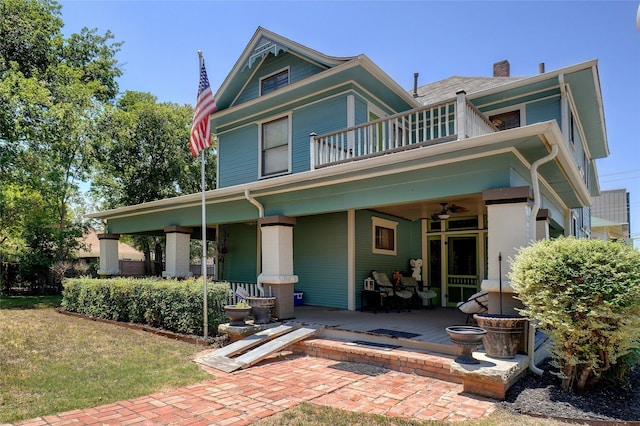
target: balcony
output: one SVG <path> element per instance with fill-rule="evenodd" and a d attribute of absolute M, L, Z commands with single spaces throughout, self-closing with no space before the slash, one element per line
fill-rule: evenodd
<path fill-rule="evenodd" d="M 499 131 L 488 118 L 470 103 L 463 92 L 458 92 L 457 97 L 440 103 L 425 106 L 335 132 L 319 136 L 310 134 L 311 169 L 314 169 L 390 153 L 473 137 Z"/>

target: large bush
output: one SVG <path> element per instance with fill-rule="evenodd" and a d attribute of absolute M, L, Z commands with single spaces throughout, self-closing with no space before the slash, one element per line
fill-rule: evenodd
<path fill-rule="evenodd" d="M 80 278 L 64 280 L 63 300 L 61 306 L 64 310 L 88 315 L 97 318 L 148 325 L 179 333 L 199 335 L 203 335 L 203 289 L 202 280 L 183 280 L 185 281 L 123 278 L 103 279 Z M 215 330 L 226 318 L 224 308 L 230 291 L 227 283 L 214 283 L 208 286 L 208 329 Z"/>
<path fill-rule="evenodd" d="M 539 321 L 539 327 L 547 333 L 553 341 L 552 360 L 565 390 L 573 389 L 579 391 L 599 381 L 604 373 L 617 363 L 637 352 L 640 345 L 640 252 L 622 243 L 570 238 L 540 241 L 528 247 L 521 249 L 512 263 L 511 282 L 524 306 L 521 314 Z"/>

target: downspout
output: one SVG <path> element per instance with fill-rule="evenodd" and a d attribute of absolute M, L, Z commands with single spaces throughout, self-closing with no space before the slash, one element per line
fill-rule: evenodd
<path fill-rule="evenodd" d="M 244 194 L 246 199 L 258 209 L 259 213 L 259 218 L 264 218 L 264 208 L 262 204 L 258 202 L 255 198 L 252 197 L 248 188 L 245 188 Z M 258 290 L 259 290 L 260 294 L 264 295 L 264 288 L 261 281 L 261 274 L 259 274 L 257 278 L 257 282 L 256 282 Z M 260 246 L 257 250 L 261 250 Z M 260 262 L 260 259 L 257 260 Z M 261 257 L 260 255 L 257 257 Z"/>
<path fill-rule="evenodd" d="M 534 201 L 533 204 L 530 219 L 530 235 L 532 236 L 531 240 L 535 242 L 536 236 L 536 219 L 541 203 L 541 198 L 538 177 L 538 168 L 543 164 L 553 160 L 557 156 L 559 149 L 558 145 L 555 142 L 551 147 L 551 152 L 546 156 L 535 161 L 531 167 L 531 177 Z M 543 370 L 539 368 L 535 365 L 534 354 L 535 356 L 535 326 L 534 321 L 529 321 L 529 325 L 528 348 L 527 352 L 529 356 L 529 369 L 536 374 L 540 376 L 543 374 Z"/>
<path fill-rule="evenodd" d="M 259 218 L 265 217 L 264 216 L 264 206 L 252 197 L 248 188 L 245 188 L 245 190 L 244 194 L 246 199 L 252 204 L 258 208 L 259 214 Z"/>

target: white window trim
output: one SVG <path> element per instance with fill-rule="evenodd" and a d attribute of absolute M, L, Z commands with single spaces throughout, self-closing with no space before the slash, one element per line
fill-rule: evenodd
<path fill-rule="evenodd" d="M 397 228 L 398 222 L 396 222 L 384 219 L 377 217 L 373 216 L 371 217 L 372 223 L 372 253 L 377 254 L 393 255 L 397 255 Z M 376 227 L 381 227 L 391 229 L 393 230 L 394 248 L 393 250 L 388 250 L 376 248 Z"/>
<path fill-rule="evenodd" d="M 262 84 L 264 80 L 271 78 L 278 74 L 283 73 L 281 72 L 287 71 L 287 76 L 288 80 L 287 85 L 291 84 L 291 75 L 290 68 L 291 67 L 287 66 L 259 79 L 259 96 L 263 96 L 262 89 L 263 84 Z M 271 93 L 273 92 L 268 92 Z"/>
<path fill-rule="evenodd" d="M 287 114 L 276 116 L 257 122 L 258 126 L 258 179 L 264 179 L 290 174 L 292 167 L 292 112 L 287 113 Z M 288 141 L 287 143 L 288 157 L 287 164 L 288 162 L 287 170 L 280 173 L 269 174 L 265 176 L 263 172 L 263 125 L 285 118 L 288 118 Z"/>

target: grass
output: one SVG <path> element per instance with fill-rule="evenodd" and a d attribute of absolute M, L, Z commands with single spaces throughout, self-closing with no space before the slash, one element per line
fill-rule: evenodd
<path fill-rule="evenodd" d="M 211 377 L 191 361 L 203 347 L 171 340 L 148 333 L 60 314 L 53 309 L 60 301 L 60 297 L 1 297 L 0 304 L 0 423 L 17 421 L 79 408 L 91 407 L 171 389 L 205 380 Z"/>
<path fill-rule="evenodd" d="M 337 426 L 436 426 L 452 425 L 452 423 L 434 420 L 424 421 L 398 418 L 372 414 L 351 412 L 324 406 L 315 405 L 307 402 L 303 402 L 290 409 L 264 419 L 254 424 L 256 426 L 324 426 L 328 425 Z M 523 426 L 559 426 L 568 424 L 562 422 L 525 416 L 517 416 L 499 410 L 487 418 L 472 421 L 456 422 L 455 425 L 464 426 L 510 426 L 514 425 Z"/>
<path fill-rule="evenodd" d="M 48 307 L 55 308 L 59 306 L 62 300 L 62 296 L 14 296 L 10 297 L 0 296 L 0 309 L 29 309 L 46 308 Z"/>

